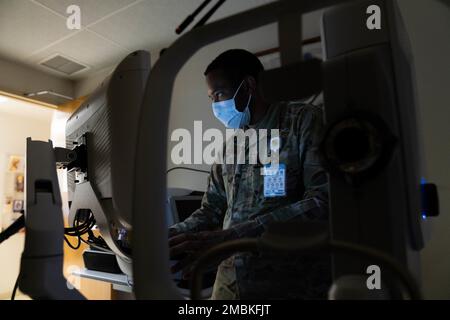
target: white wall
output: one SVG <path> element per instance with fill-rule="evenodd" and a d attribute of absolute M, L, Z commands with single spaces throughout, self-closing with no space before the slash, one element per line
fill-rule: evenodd
<path fill-rule="evenodd" d="M 0 112 L 0 201 L 0 213 L 3 209 L 4 199 L 4 173 L 7 169 L 7 155 L 25 155 L 26 141 L 26 137 L 31 137 L 35 140 L 46 140 L 50 138 L 51 113 L 47 120 L 43 119 L 39 120 L 32 118 Z M 0 277 L 0 298 L 6 293 L 12 292 L 15 281 L 19 271 L 20 263 L 20 256 L 23 250 L 24 240 L 24 234 L 20 233 L 12 237 L 0 245 L 1 276 Z M 38 106 L 35 108 L 43 108 Z"/>

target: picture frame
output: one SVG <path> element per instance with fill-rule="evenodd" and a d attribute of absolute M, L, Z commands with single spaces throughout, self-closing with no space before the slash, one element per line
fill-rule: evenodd
<path fill-rule="evenodd" d="M 21 212 L 24 208 L 24 201 L 22 200 L 14 200 L 13 203 L 13 212 L 18 213 L 16 212 Z"/>
<path fill-rule="evenodd" d="M 15 192 L 19 193 L 23 193 L 24 191 L 24 175 L 21 171 L 21 173 L 16 173 L 15 178 L 15 184 L 14 182 L 15 188 Z"/>
<path fill-rule="evenodd" d="M 11 172 L 23 172 L 24 170 L 24 157 L 15 155 L 11 155 L 9 158 L 8 165 L 8 171 Z"/>

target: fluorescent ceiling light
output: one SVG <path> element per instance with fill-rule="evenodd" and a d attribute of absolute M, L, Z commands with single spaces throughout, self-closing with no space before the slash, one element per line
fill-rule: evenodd
<path fill-rule="evenodd" d="M 7 102 L 9 99 L 6 97 L 0 95 L 0 103 Z"/>

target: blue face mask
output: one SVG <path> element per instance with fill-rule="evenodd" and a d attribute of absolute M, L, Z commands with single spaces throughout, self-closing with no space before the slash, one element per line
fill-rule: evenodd
<path fill-rule="evenodd" d="M 232 99 L 217 102 L 213 102 L 212 105 L 213 112 L 217 119 L 223 123 L 227 128 L 236 129 L 241 128 L 250 123 L 250 113 L 249 106 L 252 96 L 250 94 L 247 105 L 243 112 L 239 112 L 236 107 L 235 98 L 241 87 L 244 82 L 243 80 L 238 88 L 235 93 Z"/>

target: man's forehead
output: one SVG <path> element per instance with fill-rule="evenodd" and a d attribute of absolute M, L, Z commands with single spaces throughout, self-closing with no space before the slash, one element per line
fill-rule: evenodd
<path fill-rule="evenodd" d="M 206 77 L 208 85 L 209 85 L 210 89 L 227 88 L 232 88 L 233 86 L 232 82 L 230 80 L 225 71 L 218 69 L 220 70 L 214 70 L 209 73 Z"/>

